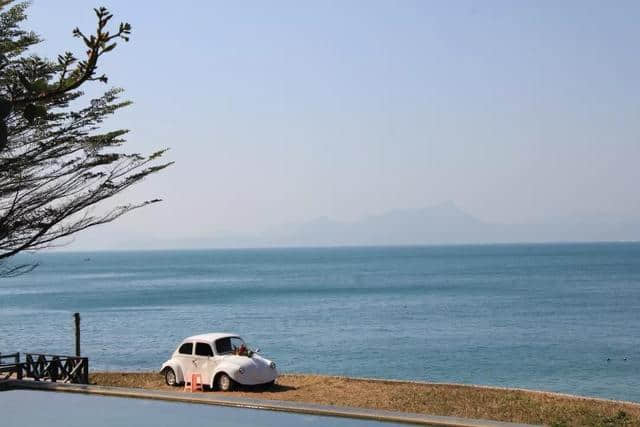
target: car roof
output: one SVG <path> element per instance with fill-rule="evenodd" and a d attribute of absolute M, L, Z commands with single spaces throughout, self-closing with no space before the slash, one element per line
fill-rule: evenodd
<path fill-rule="evenodd" d="M 188 337 L 183 340 L 183 342 L 192 341 L 201 341 L 205 342 L 212 343 L 221 338 L 234 337 L 238 337 L 238 335 L 230 333 L 207 333 L 205 334 L 201 334 Z"/>

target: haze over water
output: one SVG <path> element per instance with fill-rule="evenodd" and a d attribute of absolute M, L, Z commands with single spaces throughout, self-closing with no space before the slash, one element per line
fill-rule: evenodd
<path fill-rule="evenodd" d="M 111 85 L 124 87 L 133 104 L 106 123 L 106 129 L 130 128 L 126 151 L 148 153 L 170 146 L 167 158 L 177 162 L 172 168 L 134 188 L 123 199 L 108 202 L 109 207 L 159 197 L 163 204 L 135 212 L 112 224 L 77 236 L 76 249 L 141 249 L 137 243 L 161 238 L 173 240 L 261 232 L 283 224 L 295 224 L 325 217 L 337 222 L 349 222 L 399 209 L 421 209 L 448 200 L 485 222 L 503 224 L 535 223 L 587 217 L 595 221 L 639 222 L 640 146 L 639 142 L 640 57 L 635 41 L 640 38 L 640 1 L 621 0 L 614 4 L 590 0 L 554 2 L 461 0 L 454 2 L 401 1 L 298 2 L 292 1 L 204 2 L 158 3 L 155 7 L 131 0 L 110 0 L 105 4 L 115 15 L 113 22 L 126 20 L 134 26 L 130 43 L 122 43 L 100 63 Z M 85 45 L 70 34 L 74 27 L 89 30 L 95 26 L 92 6 L 84 0 L 66 0 L 63 7 L 51 7 L 51 1 L 35 0 L 29 9 L 30 25 L 46 39 L 38 52 L 53 58 L 69 49 L 83 56 Z M 98 83 L 86 88 L 88 97 L 101 92 L 106 86 Z M 616 235 L 594 239 L 583 234 L 579 240 L 620 240 Z M 530 241 L 509 233 L 510 241 Z"/>
<path fill-rule="evenodd" d="M 504 245 L 406 247 L 61 253 L 37 254 L 41 265 L 32 274 L 0 281 L 0 352 L 73 353 L 72 312 L 82 312 L 82 352 L 89 357 L 92 370 L 157 370 L 183 337 L 207 331 L 231 331 L 240 334 L 276 361 L 283 372 L 309 372 L 371 377 L 486 384 L 541 389 L 628 400 L 640 401 L 638 382 L 640 371 L 640 243 L 608 244 Z"/>

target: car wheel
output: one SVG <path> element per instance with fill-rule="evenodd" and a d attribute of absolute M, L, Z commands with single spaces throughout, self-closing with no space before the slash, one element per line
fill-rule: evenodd
<path fill-rule="evenodd" d="M 165 381 L 168 386 L 177 386 L 177 382 L 176 375 L 173 369 L 171 368 L 166 368 L 164 371 L 164 375 Z"/>
<path fill-rule="evenodd" d="M 233 387 L 233 381 L 227 374 L 223 373 L 221 374 L 220 374 L 217 381 L 217 385 L 219 390 L 224 392 L 231 391 Z"/>

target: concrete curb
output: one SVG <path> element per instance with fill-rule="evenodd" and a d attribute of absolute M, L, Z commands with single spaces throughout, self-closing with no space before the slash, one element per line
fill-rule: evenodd
<path fill-rule="evenodd" d="M 0 381 L 0 390 L 32 390 L 62 392 L 158 400 L 175 402 L 205 404 L 241 408 L 286 412 L 311 415 L 351 418 L 432 426 L 459 427 L 525 427 L 531 425 L 485 420 L 478 420 L 455 417 L 428 415 L 390 411 L 343 407 L 284 401 L 207 395 L 157 391 L 129 388 L 42 382 L 19 380 Z"/>

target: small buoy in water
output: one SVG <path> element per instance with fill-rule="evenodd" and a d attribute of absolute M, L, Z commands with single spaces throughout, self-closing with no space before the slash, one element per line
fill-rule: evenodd
<path fill-rule="evenodd" d="M 609 358 L 605 359 L 608 361 L 606 362 L 610 362 L 611 359 Z"/>
<path fill-rule="evenodd" d="M 627 357 L 623 357 L 625 358 L 622 360 L 627 361 Z"/>

